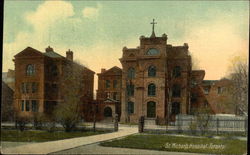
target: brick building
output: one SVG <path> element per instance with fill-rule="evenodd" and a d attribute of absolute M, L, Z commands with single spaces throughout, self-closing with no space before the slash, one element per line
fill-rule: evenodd
<path fill-rule="evenodd" d="M 98 81 L 97 100 L 99 105 L 98 108 L 98 117 L 97 119 L 101 120 L 105 119 L 109 119 L 109 117 L 114 117 L 114 114 L 118 114 L 119 119 L 120 118 L 121 112 L 121 85 L 122 75 L 122 71 L 119 67 L 115 66 L 107 70 L 105 69 L 101 69 L 101 73 L 98 73 Z"/>
<path fill-rule="evenodd" d="M 122 83 L 121 104 L 122 108 L 121 117 L 121 122 L 138 122 L 139 116 L 144 116 L 148 119 L 153 120 L 157 118 L 158 122 L 162 124 L 166 122 L 167 119 L 173 120 L 176 114 L 189 114 L 196 105 L 190 102 L 191 98 L 192 84 L 201 89 L 200 85 L 205 75 L 205 70 L 196 71 L 192 71 L 191 60 L 188 49 L 188 44 L 186 43 L 182 46 L 173 46 L 167 43 L 167 35 L 163 34 L 161 37 L 157 37 L 154 32 L 154 26 L 151 37 L 140 36 L 140 45 L 136 48 L 130 48 L 124 47 L 122 57 L 120 61 L 122 65 Z M 200 105 L 204 105 L 205 101 L 198 101 Z"/>
<path fill-rule="evenodd" d="M 81 68 L 82 74 L 82 78 L 83 86 L 81 95 L 79 96 L 84 104 L 89 105 L 93 100 L 93 94 L 94 72 L 87 68 L 81 65 L 77 64 L 73 61 L 73 52 L 69 50 L 66 53 L 66 57 L 64 57 L 55 52 L 51 47 L 45 48 L 46 52 L 44 53 L 30 47 L 25 48 L 25 49 L 14 56 L 15 70 L 15 80 L 14 107 L 17 115 L 24 116 L 31 116 L 37 112 L 50 114 L 58 103 L 62 101 L 63 97 L 60 88 L 60 78 L 65 74 L 71 74 L 64 71 L 66 64 L 75 64 Z M 87 109 L 84 105 L 82 108 L 83 111 Z"/>

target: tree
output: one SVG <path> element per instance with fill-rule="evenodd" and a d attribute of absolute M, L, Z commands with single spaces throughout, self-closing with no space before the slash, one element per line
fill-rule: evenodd
<path fill-rule="evenodd" d="M 69 132 L 73 130 L 79 121 L 81 117 L 80 107 L 81 105 L 81 96 L 83 89 L 83 66 L 79 64 L 75 63 L 71 61 L 67 61 L 63 66 L 63 72 L 61 77 L 60 78 L 60 89 L 62 100 L 56 107 L 55 112 L 54 112 L 56 120 L 64 127 L 66 132 Z"/>
<path fill-rule="evenodd" d="M 247 56 L 241 55 L 237 56 L 236 56 L 231 60 L 230 73 L 229 77 L 233 84 L 231 91 L 230 90 L 234 103 L 235 101 L 236 107 L 236 114 L 240 114 L 237 112 L 241 111 L 240 112 L 247 115 L 248 113 L 248 73 L 249 75 L 248 67 L 248 63 Z"/>

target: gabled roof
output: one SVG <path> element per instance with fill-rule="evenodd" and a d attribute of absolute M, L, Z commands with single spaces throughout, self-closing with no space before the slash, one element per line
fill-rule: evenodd
<path fill-rule="evenodd" d="M 103 74 L 107 74 L 113 71 L 117 71 L 121 73 L 122 71 L 122 69 L 116 66 L 113 67 L 109 69 L 104 72 L 100 73 L 98 73 L 98 75 Z"/>
<path fill-rule="evenodd" d="M 32 52 L 35 54 L 42 56 L 43 56 L 45 55 L 41 52 L 31 47 L 28 47 L 26 48 L 14 56 L 14 57 L 23 56 L 30 55 L 31 51 Z"/>
<path fill-rule="evenodd" d="M 110 102 L 108 103 L 112 102 L 111 103 L 115 102 L 119 102 L 119 101 L 109 98 L 108 98 L 104 101 L 105 103 Z"/>

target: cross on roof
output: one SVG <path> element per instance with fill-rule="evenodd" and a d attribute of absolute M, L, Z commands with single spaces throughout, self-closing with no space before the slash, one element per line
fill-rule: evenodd
<path fill-rule="evenodd" d="M 151 37 L 155 37 L 154 29 L 154 25 L 158 23 L 155 22 L 155 19 L 152 20 L 154 21 L 149 24 L 152 24 L 152 33 Z"/>

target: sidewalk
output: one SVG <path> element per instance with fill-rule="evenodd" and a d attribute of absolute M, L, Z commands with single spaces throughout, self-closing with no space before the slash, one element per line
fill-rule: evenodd
<path fill-rule="evenodd" d="M 104 141 L 113 139 L 137 133 L 138 129 L 137 128 L 121 127 L 120 128 L 118 132 L 109 133 L 100 135 L 96 135 L 92 136 L 75 138 L 62 140 L 46 142 L 38 143 L 23 145 L 15 147 L 7 148 L 2 148 L 1 153 L 4 154 L 46 154 L 60 151 L 77 147 L 84 145 L 86 145 Z"/>

